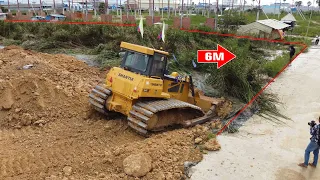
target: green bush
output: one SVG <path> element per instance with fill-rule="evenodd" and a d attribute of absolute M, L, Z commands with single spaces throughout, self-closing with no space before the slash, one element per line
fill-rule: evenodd
<path fill-rule="evenodd" d="M 288 58 L 290 58 L 288 54 L 286 55 L 276 57 L 276 59 L 272 61 L 268 62 L 264 65 L 265 72 L 271 77 L 275 77 L 281 70 L 285 66 L 289 63 L 290 59 Z"/>

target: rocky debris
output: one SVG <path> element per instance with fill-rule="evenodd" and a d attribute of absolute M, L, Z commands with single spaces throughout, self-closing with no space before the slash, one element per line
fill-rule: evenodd
<path fill-rule="evenodd" d="M 42 119 L 40 120 L 39 120 L 33 123 L 33 124 L 38 126 L 42 126 L 47 123 L 46 122 L 46 121 Z"/>
<path fill-rule="evenodd" d="M 65 166 L 63 169 L 64 175 L 66 176 L 70 176 L 72 173 L 72 167 L 68 166 Z"/>
<path fill-rule="evenodd" d="M 21 124 L 27 126 L 31 124 L 32 124 L 33 119 L 34 119 L 31 114 L 27 113 L 23 113 L 21 117 L 22 119 L 21 120 Z"/>
<path fill-rule="evenodd" d="M 219 120 L 217 121 L 215 121 L 211 122 L 211 128 L 214 129 L 220 129 L 224 126 L 222 126 L 222 122 Z"/>
<path fill-rule="evenodd" d="M 202 142 L 202 139 L 198 137 L 198 138 L 195 139 L 195 144 L 198 144 Z"/>
<path fill-rule="evenodd" d="M 143 153 L 138 153 L 140 154 L 135 154 L 131 155 L 124 159 L 123 164 L 124 172 L 128 175 L 130 175 L 136 177 L 141 177 L 146 175 L 152 168 L 152 161 L 151 157 L 147 154 Z"/>
<path fill-rule="evenodd" d="M 204 144 L 204 148 L 209 151 L 216 151 L 221 149 L 221 147 L 216 138 L 213 138 L 211 139 Z"/>

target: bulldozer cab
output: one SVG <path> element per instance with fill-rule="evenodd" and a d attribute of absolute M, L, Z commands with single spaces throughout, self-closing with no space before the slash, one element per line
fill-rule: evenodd
<path fill-rule="evenodd" d="M 121 46 L 121 47 L 125 52 L 122 60 L 121 67 L 122 68 L 129 71 L 133 72 L 150 77 L 155 78 L 163 78 L 164 75 L 167 71 L 167 59 L 168 53 L 163 51 L 153 49 L 146 47 L 128 43 L 122 41 Z"/>

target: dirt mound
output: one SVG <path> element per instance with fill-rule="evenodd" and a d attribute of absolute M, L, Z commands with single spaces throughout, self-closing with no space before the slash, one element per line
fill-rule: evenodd
<path fill-rule="evenodd" d="M 51 55 L 22 50 L 21 48 L 14 46 L 10 46 L 0 51 L 1 54 L 0 59 L 1 64 L 0 69 L 0 99 L 4 99 L 0 103 L 0 127 L 18 127 L 31 124 L 39 120 L 42 120 L 47 122 L 59 118 L 72 117 L 74 116 L 83 117 L 88 109 L 88 105 L 86 97 L 92 86 L 91 85 L 99 81 L 100 72 L 96 69 L 89 68 L 86 64 L 71 57 L 62 55 Z M 27 70 L 26 65 L 33 65 Z"/>
<path fill-rule="evenodd" d="M 202 154 L 199 148 L 195 147 L 194 142 L 196 138 L 201 139 L 201 146 L 208 140 L 208 128 L 202 126 L 186 129 L 175 130 L 154 135 L 147 139 L 140 136 L 130 129 L 125 118 L 110 120 L 93 112 L 89 106 L 88 95 L 93 86 L 104 80 L 106 72 L 102 72 L 97 68 L 89 67 L 83 62 L 69 56 L 38 53 L 22 49 L 11 45 L 0 51 L 0 147 L 6 147 L 0 149 L 0 179 L 5 179 L 9 177 L 15 179 L 136 179 L 132 175 L 144 175 L 140 179 L 179 179 L 184 177 L 185 162 L 199 162 L 202 158 Z M 145 154 L 151 158 L 151 167 L 141 173 L 139 169 L 127 170 L 128 176 L 125 172 L 123 163 L 131 154 Z"/>

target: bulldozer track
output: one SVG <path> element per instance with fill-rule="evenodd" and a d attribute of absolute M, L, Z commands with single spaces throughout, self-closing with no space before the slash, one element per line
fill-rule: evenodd
<path fill-rule="evenodd" d="M 59 140 L 47 143 L 45 148 L 38 145 L 44 142 L 42 140 L 38 141 L 39 137 L 43 137 L 51 139 L 59 136 L 59 132 L 50 132 L 49 135 L 47 131 L 43 131 L 43 128 L 31 127 L 24 127 L 20 129 L 4 129 L 0 130 L 0 148 L 0 159 L 0 179 L 14 179 L 21 175 L 24 176 L 28 174 L 36 174 L 40 172 L 46 173 L 49 169 L 56 168 L 62 169 L 64 166 L 75 163 L 80 164 L 79 159 L 85 159 L 97 157 L 100 157 L 103 151 L 103 148 L 81 143 L 74 144 L 66 144 L 63 137 Z M 72 129 L 75 125 L 67 125 L 63 123 L 54 122 L 46 127 L 49 129 Z M 91 126 L 100 126 L 103 121 L 99 120 Z M 71 138 L 75 138 L 75 142 L 80 136 L 71 137 Z M 64 136 L 70 138 L 70 133 Z M 98 142 L 92 142 L 96 144 Z"/>
<path fill-rule="evenodd" d="M 44 150 L 38 149 L 38 151 L 30 151 L 23 153 L 13 152 L 10 156 L 0 156 L 0 179 L 4 179 L 4 178 L 17 176 L 21 174 L 24 174 L 40 172 L 46 172 L 50 168 L 61 166 L 61 168 L 66 165 L 74 163 L 74 157 L 82 157 L 84 158 L 88 156 L 95 157 L 99 156 L 101 153 L 99 149 L 83 147 L 80 146 L 71 148 L 67 147 L 63 147 L 59 146 L 59 147 Z"/>
<path fill-rule="evenodd" d="M 0 130 L 0 141 L 10 139 L 18 139 L 22 137 L 27 136 L 31 133 L 29 132 L 34 132 L 38 131 L 29 126 L 25 127 L 24 127 L 20 129 L 15 129 L 11 130 L 5 129 Z"/>
<path fill-rule="evenodd" d="M 107 115 L 107 111 L 105 107 L 105 105 L 107 98 L 111 95 L 111 91 L 102 87 L 97 85 L 91 92 L 89 95 L 89 101 L 91 105 L 92 105 L 94 109 L 103 114 Z"/>
<path fill-rule="evenodd" d="M 150 130 L 148 127 L 149 120 L 158 113 L 172 109 L 183 109 L 188 108 L 202 113 L 203 117 L 205 115 L 201 108 L 195 105 L 182 101 L 175 99 L 169 98 L 171 99 L 164 99 L 158 100 L 160 99 L 148 100 L 141 100 L 134 104 L 131 109 L 127 118 L 128 124 L 134 131 L 141 135 L 145 137 L 149 137 L 152 131 L 156 131 L 154 129 Z M 105 106 L 107 98 L 111 95 L 112 91 L 97 85 L 91 92 L 89 95 L 89 101 L 93 108 L 99 112 L 103 114 L 108 115 L 108 111 Z M 199 118 L 194 119 L 195 121 L 202 122 L 207 119 L 201 117 L 197 117 Z M 187 123 L 191 124 L 194 123 L 189 119 L 184 119 L 190 122 Z"/>
<path fill-rule="evenodd" d="M 171 109 L 179 108 L 191 108 L 195 110 L 201 111 L 201 108 L 197 106 L 188 103 L 175 99 L 166 99 L 162 100 L 142 101 L 136 103 L 132 108 L 128 117 L 128 125 L 140 134 L 146 137 L 150 136 L 150 132 L 147 128 L 148 124 L 148 120 L 157 113 Z"/>

